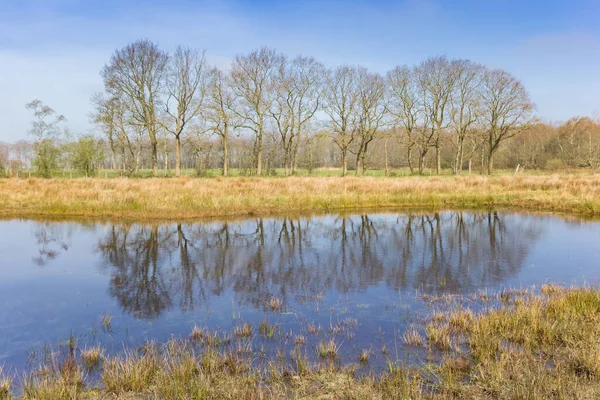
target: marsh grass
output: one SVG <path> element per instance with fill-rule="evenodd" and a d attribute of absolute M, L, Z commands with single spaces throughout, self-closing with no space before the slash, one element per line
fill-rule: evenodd
<path fill-rule="evenodd" d="M 2 367 L 0 367 L 0 400 L 7 400 L 12 398 L 12 393 L 13 381 L 12 377 L 6 376 Z"/>
<path fill-rule="evenodd" d="M 318 355 L 322 358 L 328 358 L 333 359 L 337 358 L 339 349 L 342 344 L 338 345 L 332 337 L 328 340 L 321 340 L 317 346 L 317 351 Z"/>
<path fill-rule="evenodd" d="M 294 347 L 288 359 L 282 350 L 265 363 L 257 364 L 256 357 L 247 341 L 233 342 L 226 346 L 207 346 L 207 339 L 218 335 L 195 328 L 188 339 L 171 339 L 165 344 L 150 342 L 139 348 L 103 358 L 98 370 L 101 386 L 85 385 L 84 359 L 69 356 L 61 357 L 54 355 L 45 364 L 23 376 L 20 397 L 27 399 L 127 399 L 140 398 L 183 399 L 202 398 L 231 399 L 235 398 L 280 399 L 296 398 L 383 399 L 594 399 L 600 396 L 600 292 L 593 288 L 566 288 L 554 285 L 535 291 L 508 291 L 497 295 L 497 301 L 479 312 L 450 303 L 444 319 L 429 320 L 425 328 L 427 340 L 420 337 L 421 345 L 428 348 L 428 364 L 407 366 L 388 361 L 388 370 L 378 375 L 356 375 L 357 368 L 333 362 L 321 362 L 311 365 L 303 347 Z M 320 341 L 316 347 L 318 358 L 331 361 L 340 357 L 340 343 L 329 337 Z M 2 375 L 0 370 L 0 398 L 10 398 L 13 392 L 12 381 Z M 367 364 L 372 353 L 371 349 L 362 349 L 358 360 Z M 414 338 L 419 332 L 412 326 L 404 337 Z M 415 339 L 404 341 L 414 343 Z"/>
<path fill-rule="evenodd" d="M 102 350 L 98 345 L 93 347 L 86 348 L 81 351 L 81 356 L 84 362 L 85 367 L 90 370 L 98 366 L 101 360 L 102 354 Z"/>
<path fill-rule="evenodd" d="M 396 207 L 415 207 L 429 209 L 456 208 L 506 208 L 537 211 L 560 211 L 592 216 L 600 214 L 600 175 L 565 174 L 532 176 L 448 176 L 389 178 L 373 177 L 324 177 L 254 178 L 236 177 L 224 179 L 193 179 L 184 177 L 175 179 L 78 179 L 74 180 L 54 179 L 0 179 L 0 215 L 9 216 L 104 217 L 162 219 L 176 219 L 301 212 L 327 212 L 346 209 Z"/>
<path fill-rule="evenodd" d="M 248 338 L 252 336 L 253 330 L 252 324 L 246 323 L 245 323 L 240 326 L 236 326 L 233 331 L 234 335 L 240 337 L 244 338 Z"/>
<path fill-rule="evenodd" d="M 259 323 L 259 334 L 264 338 L 271 339 L 275 337 L 276 330 L 280 329 L 277 325 L 273 325 L 268 322 L 268 320 L 265 320 Z"/>
<path fill-rule="evenodd" d="M 370 357 L 372 352 L 372 349 L 362 349 L 359 357 L 359 361 L 362 363 L 368 363 Z"/>

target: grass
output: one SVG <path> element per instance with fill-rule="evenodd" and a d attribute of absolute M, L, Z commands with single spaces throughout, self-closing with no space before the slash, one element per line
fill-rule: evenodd
<path fill-rule="evenodd" d="M 248 338 L 252 335 L 253 329 L 252 325 L 248 323 L 244 323 L 244 324 L 240 326 L 236 326 L 233 331 L 234 335 L 237 336 L 244 338 Z"/>
<path fill-rule="evenodd" d="M 69 180 L 65 179 L 0 179 L 0 215 L 7 217 L 26 216 L 133 218 L 164 219 L 259 215 L 295 212 L 317 212 L 361 208 L 410 207 L 433 209 L 456 208 L 509 208 L 519 210 L 568 212 L 591 216 L 600 214 L 600 175 L 568 174 L 551 175 L 483 176 L 440 176 L 428 177 L 414 176 L 399 178 L 371 177 L 324 177 L 252 178 L 241 177 L 206 179 L 179 178 L 167 179 L 104 179 L 94 178 Z"/>
<path fill-rule="evenodd" d="M 268 304 L 271 310 L 275 312 L 277 312 L 281 310 L 283 304 L 282 300 L 276 297 L 271 297 L 268 302 Z"/>
<path fill-rule="evenodd" d="M 94 368 L 98 366 L 100 362 L 102 354 L 102 350 L 98 345 L 93 347 L 87 348 L 82 350 L 81 356 L 84 362 L 85 367 L 89 370 Z"/>
<path fill-rule="evenodd" d="M 327 358 L 334 359 L 337 357 L 340 345 L 336 344 L 335 340 L 332 338 L 328 340 L 321 340 L 317 347 L 317 351 L 318 355 L 322 358 Z"/>
<path fill-rule="evenodd" d="M 427 364 L 404 366 L 389 362 L 387 372 L 357 376 L 354 368 L 333 363 L 311 365 L 301 349 L 294 349 L 291 355 L 291 364 L 286 364 L 285 357 L 277 357 L 264 368 L 254 363 L 254 354 L 225 347 L 201 345 L 195 340 L 171 339 L 165 344 L 149 343 L 137 350 L 128 350 L 121 354 L 105 357 L 98 368 L 101 385 L 86 384 L 81 360 L 75 357 L 53 358 L 46 364 L 24 376 L 18 396 L 25 399 L 53 399 L 214 398 L 219 399 L 252 398 L 262 399 L 307 398 L 381 399 L 385 398 L 412 399 L 592 399 L 600 397 L 600 292 L 593 287 L 568 288 L 552 285 L 538 292 L 522 291 L 497 296 L 497 302 L 486 310 L 477 313 L 451 304 L 443 320 L 429 321 L 428 335 L 436 328 L 455 345 L 436 356 L 439 340 L 425 342 L 429 353 Z M 341 346 L 332 339 L 318 342 L 317 355 L 328 360 L 337 358 Z M 0 376 L 0 398 L 11 398 L 12 379 Z M 372 353 L 371 349 L 362 349 L 359 361 L 367 364 Z"/>
<path fill-rule="evenodd" d="M 265 320 L 259 323 L 259 333 L 262 337 L 270 339 L 274 338 L 276 331 L 278 327 L 269 323 L 268 320 Z"/>

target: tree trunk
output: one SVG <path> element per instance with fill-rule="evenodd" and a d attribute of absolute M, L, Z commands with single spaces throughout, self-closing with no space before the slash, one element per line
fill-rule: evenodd
<path fill-rule="evenodd" d="M 346 176 L 347 170 L 347 151 L 346 149 L 342 149 L 342 176 Z"/>
<path fill-rule="evenodd" d="M 117 171 L 117 155 L 116 150 L 114 145 L 111 140 L 111 148 L 113 159 L 113 170 L 116 171 Z"/>
<path fill-rule="evenodd" d="M 262 175 L 262 162 L 263 140 L 263 134 L 262 123 L 259 127 L 259 131 L 257 133 L 257 144 L 256 148 L 257 168 L 257 175 Z"/>
<path fill-rule="evenodd" d="M 309 140 L 308 145 L 309 161 L 308 170 L 308 174 L 311 175 L 312 175 L 313 167 L 313 157 L 312 146 L 312 142 L 310 141 Z"/>
<path fill-rule="evenodd" d="M 224 176 L 228 176 L 228 137 L 227 133 L 224 133 L 222 137 L 223 157 L 222 163 L 223 163 L 222 171 L 222 175 Z"/>
<path fill-rule="evenodd" d="M 494 152 L 492 151 L 490 151 L 488 155 L 487 166 L 487 173 L 488 175 L 492 175 L 493 169 L 493 158 Z"/>
<path fill-rule="evenodd" d="M 389 170 L 389 163 L 388 150 L 387 143 L 388 145 L 388 140 L 386 137 L 386 140 L 384 142 L 385 162 L 385 176 L 389 176 L 390 175 Z"/>
<path fill-rule="evenodd" d="M 164 165 L 163 174 L 165 178 L 167 176 L 168 166 L 168 154 L 165 150 L 164 155 Z"/>
<path fill-rule="evenodd" d="M 175 169 L 175 176 L 178 177 L 180 176 L 181 164 L 181 143 L 180 136 L 176 134 L 176 140 Z"/>
<path fill-rule="evenodd" d="M 424 170 L 424 160 L 426 153 L 427 152 L 420 152 L 419 155 L 418 165 L 418 169 L 420 174 L 423 174 Z"/>
<path fill-rule="evenodd" d="M 156 177 L 157 175 L 158 177 L 158 159 L 157 142 L 154 138 L 154 140 L 151 140 L 152 154 L 152 176 Z"/>
<path fill-rule="evenodd" d="M 407 148 L 407 157 L 408 165 L 411 175 L 413 172 L 414 168 L 412 164 L 412 146 Z"/>
<path fill-rule="evenodd" d="M 439 176 L 441 173 L 441 150 L 438 143 L 437 145 L 436 143 L 436 172 Z"/>
<path fill-rule="evenodd" d="M 359 174 L 360 169 L 361 165 L 361 149 L 359 149 L 356 156 L 355 167 L 355 173 L 357 177 Z"/>

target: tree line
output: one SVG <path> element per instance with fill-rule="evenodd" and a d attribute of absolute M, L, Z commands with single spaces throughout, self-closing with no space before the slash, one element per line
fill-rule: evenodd
<path fill-rule="evenodd" d="M 430 58 L 414 66 L 397 66 L 383 75 L 355 65 L 342 65 L 329 69 L 312 57 L 300 56 L 290 58 L 268 47 L 236 56 L 227 71 L 209 65 L 204 51 L 179 46 L 171 55 L 149 40 L 139 40 L 115 51 L 100 73 L 105 90 L 92 96 L 93 120 L 98 132 L 75 138 L 64 135 L 65 118 L 37 99 L 27 105 L 34 117 L 30 131 L 33 140 L 29 164 L 45 176 L 62 166 L 94 174 L 98 168 L 111 168 L 133 176 L 145 167 L 151 169 L 154 176 L 173 167 L 175 176 L 179 176 L 183 167 L 196 169 L 200 173 L 209 168 L 220 168 L 222 175 L 228 175 L 232 164 L 248 174 L 266 175 L 280 167 L 285 175 L 295 174 L 300 165 L 310 171 L 318 167 L 340 167 L 344 176 L 351 167 L 356 174 L 365 174 L 368 168 L 384 169 L 388 174 L 392 167 L 404 167 L 416 173 L 449 169 L 456 175 L 478 163 L 483 171 L 491 175 L 496 162 L 503 167 L 555 168 L 560 167 L 597 167 L 600 144 L 599 123 L 588 118 L 575 118 L 559 126 L 543 124 L 533 118 L 534 106 L 526 89 L 519 80 L 504 70 L 490 68 L 466 59 Z M 0 163 L 5 170 L 11 169 L 9 150 L 0 151 Z"/>

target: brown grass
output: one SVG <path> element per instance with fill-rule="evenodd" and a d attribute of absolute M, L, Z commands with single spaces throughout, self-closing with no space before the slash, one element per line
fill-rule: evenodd
<path fill-rule="evenodd" d="M 283 357 L 277 357 L 263 369 L 252 362 L 255 355 L 229 349 L 197 346 L 196 340 L 170 340 L 164 344 L 148 343 L 140 349 L 104 358 L 98 372 L 103 386 L 87 386 L 84 381 L 82 361 L 72 357 L 59 360 L 54 359 L 23 377 L 20 399 L 192 399 L 199 398 L 232 399 L 244 398 L 269 399 L 499 399 L 597 399 L 600 395 L 600 290 L 589 288 L 568 288 L 553 286 L 552 290 L 523 297 L 521 302 L 500 303 L 494 308 L 478 313 L 465 309 L 449 310 L 449 316 L 443 320 L 431 321 L 427 329 L 429 355 L 442 354 L 439 358 L 432 357 L 426 365 L 409 368 L 390 363 L 387 372 L 360 377 L 354 374 L 355 368 L 345 368 L 332 363 L 308 364 L 308 358 L 298 349 L 291 353 L 293 365 L 287 365 Z M 331 361 L 338 357 L 341 344 L 330 339 L 319 341 L 316 355 Z M 0 398 L 12 397 L 11 379 L 3 378 L 0 370 Z M 359 362 L 368 363 L 372 349 L 362 349 Z M 431 334 L 440 336 L 435 340 L 431 340 Z M 206 330 L 201 337 L 210 335 Z"/>
<path fill-rule="evenodd" d="M 530 210 L 570 212 L 586 215 L 598 215 L 600 211 L 600 175 L 556 175 L 536 176 L 454 176 L 386 178 L 370 177 L 328 177 L 255 178 L 201 179 L 184 178 L 172 179 L 48 179 L 0 179 L 0 216 L 63 216 L 141 218 L 191 218 L 313 211 L 321 212 L 357 208 L 394 207 L 415 207 L 433 209 L 450 208 L 474 208 L 491 207 Z"/>

